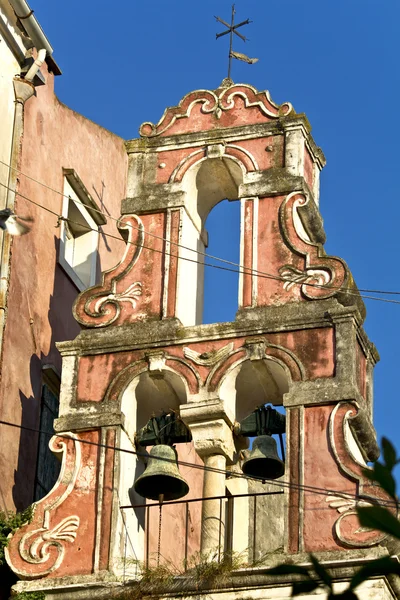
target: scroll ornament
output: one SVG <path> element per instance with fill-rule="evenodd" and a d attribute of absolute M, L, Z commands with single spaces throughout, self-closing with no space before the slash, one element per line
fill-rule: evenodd
<path fill-rule="evenodd" d="M 113 324 L 119 319 L 123 305 L 128 305 L 134 310 L 142 294 L 142 285 L 140 281 L 129 282 L 129 275 L 139 258 L 143 248 L 144 240 L 144 227 L 140 218 L 135 215 L 128 215 L 121 218 L 118 224 L 118 229 L 123 232 L 127 232 L 128 237 L 126 249 L 123 257 L 119 264 L 102 275 L 102 284 L 91 287 L 80 294 L 74 303 L 73 312 L 75 319 L 82 325 L 86 327 L 103 327 Z"/>
<path fill-rule="evenodd" d="M 363 474 L 366 465 L 353 455 L 350 442 L 351 430 L 350 426 L 351 420 L 356 418 L 360 409 L 355 402 L 344 402 L 336 405 L 331 414 L 329 424 L 329 436 L 330 446 L 339 469 L 346 478 L 357 482 L 357 493 L 354 498 L 349 494 L 329 494 L 325 499 L 329 506 L 336 509 L 340 515 L 334 526 L 335 535 L 344 546 L 356 548 L 373 546 L 378 544 L 386 538 L 386 534 L 360 526 L 357 515 L 357 507 L 373 506 L 382 501 L 391 501 L 385 491 L 377 485 L 372 484 Z"/>
<path fill-rule="evenodd" d="M 152 137 L 165 134 L 177 121 L 190 117 L 193 107 L 197 104 L 201 104 L 201 112 L 204 114 L 212 114 L 219 120 L 223 113 L 237 108 L 236 98 L 241 98 L 244 103 L 245 108 L 257 107 L 266 119 L 266 120 L 277 119 L 281 116 L 286 116 L 293 112 L 293 106 L 289 103 L 284 103 L 279 106 L 273 102 L 268 91 L 257 91 L 253 86 L 242 84 L 240 85 L 231 85 L 215 91 L 207 90 L 199 90 L 191 92 L 185 96 L 180 102 L 178 106 L 167 108 L 160 120 L 157 124 L 146 122 L 142 124 L 139 130 L 140 135 L 144 137 Z"/>
<path fill-rule="evenodd" d="M 62 505 L 74 489 L 81 463 L 81 452 L 80 443 L 72 433 L 65 433 L 62 438 L 55 436 L 50 440 L 49 446 L 53 453 L 63 455 L 62 465 L 58 481 L 52 490 L 41 500 L 33 505 L 33 518 L 31 522 L 24 525 L 11 536 L 5 551 L 5 557 L 10 568 L 22 579 L 37 579 L 54 573 L 61 565 L 67 552 L 68 544 L 74 543 L 81 522 L 77 515 L 71 515 L 58 519 L 55 511 Z"/>
<path fill-rule="evenodd" d="M 328 298 L 337 294 L 341 288 L 347 286 L 351 279 L 346 263 L 340 258 L 326 255 L 322 243 L 312 241 L 304 226 L 298 209 L 307 207 L 311 200 L 301 193 L 294 192 L 288 195 L 281 205 L 279 217 L 281 226 L 287 243 L 295 253 L 305 256 L 305 270 L 300 270 L 292 265 L 284 265 L 279 269 L 279 273 L 283 280 L 283 288 L 287 291 L 296 285 L 300 284 L 300 288 L 303 295 L 309 300 Z"/>

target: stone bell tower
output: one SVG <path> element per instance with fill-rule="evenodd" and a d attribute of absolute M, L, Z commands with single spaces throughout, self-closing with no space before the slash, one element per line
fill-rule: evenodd
<path fill-rule="evenodd" d="M 81 293 L 74 306 L 74 317 L 84 328 L 75 340 L 58 344 L 63 358 L 61 409 L 51 447 L 63 457 L 60 479 L 49 495 L 36 504 L 33 522 L 22 527 L 11 540 L 6 554 L 9 565 L 23 581 L 16 589 L 51 591 L 51 598 L 92 598 L 106 586 L 118 585 L 122 556 L 143 560 L 151 541 L 148 518 L 142 508 L 121 511 L 120 506 L 144 504 L 131 487 L 144 470 L 143 458 L 118 450 L 136 451 L 135 436 L 155 413 L 174 410 L 190 430 L 192 441 L 177 445 L 179 459 L 206 469 L 180 468 L 190 487 L 188 499 L 240 496 L 230 527 L 230 548 L 256 555 L 252 540 L 263 538 L 263 550 L 274 565 L 283 560 L 305 561 L 307 551 L 319 554 L 331 566 L 338 581 L 345 579 L 340 563 L 345 560 L 350 569 L 386 551 L 381 533 L 360 529 L 355 512 L 357 494 L 372 502 L 384 493 L 364 479 L 363 466 L 379 456 L 372 422 L 372 370 L 379 356 L 363 330 L 364 306 L 345 261 L 324 252 L 325 235 L 319 209 L 319 174 L 326 160 L 311 136 L 308 120 L 288 103 L 277 106 L 266 92 L 225 80 L 218 89 L 191 91 L 175 107 L 166 109 L 158 124 L 142 123 L 140 138 L 128 141 L 128 197 L 122 200 L 119 229 L 126 242 L 126 250 L 117 266 L 103 274 L 101 283 Z M 224 198 L 241 203 L 239 307 L 235 322 L 201 325 L 204 258 L 207 245 L 206 216 Z M 254 409 L 267 403 L 286 409 L 286 464 L 279 497 L 265 501 L 256 527 L 255 513 L 246 493 L 267 489 L 237 475 L 241 473 L 241 450 L 246 447 L 239 425 Z M 209 500 L 208 509 L 191 508 L 192 539 L 185 552 L 205 551 L 226 544 L 227 535 L 221 539 L 221 506 Z M 180 556 L 182 505 L 170 506 L 168 558 Z M 252 572 L 242 586 L 260 589 L 268 599 L 277 579 Z M 282 589 L 291 581 L 278 581 Z"/>

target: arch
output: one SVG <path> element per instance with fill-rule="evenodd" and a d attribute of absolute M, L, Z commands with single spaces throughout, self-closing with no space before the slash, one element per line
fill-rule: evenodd
<path fill-rule="evenodd" d="M 188 395 L 188 384 L 184 376 L 165 364 L 160 365 L 160 369 L 154 368 L 150 369 L 151 363 L 143 360 L 126 368 L 122 374 L 114 380 L 114 396 L 119 399 L 124 417 L 124 426 L 121 432 L 120 447 L 140 453 L 136 457 L 131 454 L 120 453 L 119 484 L 119 502 L 124 505 L 143 505 L 143 498 L 137 494 L 133 484 L 144 471 L 145 463 L 142 455 L 146 452 L 144 448 L 136 447 L 135 442 L 135 435 L 147 422 L 153 414 L 158 415 L 162 411 L 178 410 L 180 405 L 186 403 Z M 124 520 L 119 513 L 116 528 L 115 540 L 124 540 L 128 531 L 131 544 L 126 545 L 127 557 L 133 560 L 143 560 L 146 546 L 145 537 L 146 519 L 144 509 L 137 507 L 124 513 Z M 118 561 L 121 555 L 117 543 L 115 547 L 114 560 Z M 122 567 L 115 565 L 117 571 Z"/>
<path fill-rule="evenodd" d="M 274 357 L 268 356 L 261 360 L 253 361 L 246 356 L 233 363 L 219 380 L 218 393 L 219 397 L 228 405 L 236 420 L 240 422 L 257 407 L 269 403 L 279 407 L 283 402 L 283 395 L 288 392 L 291 379 L 290 372 L 286 365 Z"/>
<path fill-rule="evenodd" d="M 213 368 L 207 379 L 207 386 L 212 391 L 219 389 L 223 380 L 229 372 L 241 363 L 247 360 L 255 363 L 262 360 L 269 360 L 279 364 L 285 373 L 285 376 L 288 382 L 295 381 L 302 381 L 305 377 L 305 369 L 298 357 L 290 350 L 281 346 L 273 344 L 269 344 L 262 339 L 250 340 L 243 346 L 233 351 Z M 256 352 L 256 357 L 252 356 Z M 250 348 L 255 345 L 254 349 Z"/>
<path fill-rule="evenodd" d="M 254 170 L 254 165 L 245 151 L 240 152 L 236 146 L 229 149 L 230 155 L 224 145 L 218 144 L 209 148 L 205 157 L 197 152 L 190 155 L 177 171 L 175 177 L 179 177 L 187 194 L 190 212 L 197 213 L 199 220 L 203 226 L 207 216 L 214 206 L 224 199 L 235 200 L 239 198 L 239 187 L 243 182 L 248 170 Z"/>
<path fill-rule="evenodd" d="M 181 186 L 186 194 L 186 208 L 181 217 L 182 222 L 181 245 L 179 249 L 179 256 L 182 260 L 178 262 L 176 315 L 185 326 L 202 323 L 204 284 L 204 265 L 201 257 L 205 253 L 208 242 L 207 235 L 204 227 L 206 219 L 212 209 L 224 199 L 239 200 L 239 188 L 248 172 L 246 167 L 255 169 L 247 153 L 243 151 L 243 161 L 237 157 L 240 153 L 236 147 L 230 150 L 237 155 L 226 154 L 226 146 L 221 143 L 207 147 L 206 156 L 202 156 L 202 151 L 197 151 L 188 157 L 179 167 L 174 177 L 181 176 L 184 169 L 188 167 L 182 178 Z M 199 263 L 193 263 L 193 254 L 192 250 L 198 253 Z"/>

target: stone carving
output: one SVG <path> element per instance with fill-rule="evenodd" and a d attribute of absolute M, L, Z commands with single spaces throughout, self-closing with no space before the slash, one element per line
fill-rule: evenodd
<path fill-rule="evenodd" d="M 319 299 L 331 297 L 339 292 L 341 287 L 346 285 L 350 279 L 349 271 L 345 262 L 339 258 L 326 255 L 322 244 L 311 240 L 303 225 L 298 209 L 306 206 L 311 200 L 301 193 L 294 192 L 288 195 L 280 207 L 280 222 L 286 241 L 295 253 L 305 256 L 305 270 L 300 270 L 292 265 L 284 265 L 278 270 L 281 277 L 285 279 L 283 286 L 286 291 L 290 290 L 294 285 L 301 283 L 301 292 L 308 299 Z"/>
<path fill-rule="evenodd" d="M 378 531 L 360 527 L 356 510 L 357 506 L 368 506 L 376 504 L 381 500 L 391 500 L 380 487 L 371 483 L 363 474 L 363 470 L 367 467 L 356 459 L 348 442 L 349 420 L 355 417 L 360 409 L 355 402 L 344 402 L 336 405 L 331 414 L 329 422 L 329 440 L 332 451 L 340 470 L 349 480 L 357 482 L 356 499 L 330 495 L 325 499 L 332 508 L 336 508 L 340 515 L 334 526 L 337 537 L 343 544 L 349 547 L 366 547 L 373 546 L 384 540 L 387 536 Z"/>
<path fill-rule="evenodd" d="M 345 520 L 351 520 L 348 518 L 357 519 L 357 507 L 368 507 L 373 506 L 372 502 L 341 497 L 340 496 L 328 495 L 325 500 L 331 508 L 335 508 L 341 515 L 336 521 L 334 526 L 336 535 L 341 542 L 346 544 L 346 545 L 366 547 L 373 545 L 376 543 L 369 540 L 357 540 L 356 544 L 349 542 L 342 530 L 342 525 L 344 529 L 347 522 L 341 523 Z M 360 526 L 354 530 L 354 534 L 373 534 L 377 533 L 366 527 Z"/>
<path fill-rule="evenodd" d="M 199 150 L 194 151 L 183 158 L 174 169 L 169 179 L 169 183 L 178 182 L 182 181 L 185 174 L 191 167 L 209 158 L 223 158 L 235 161 L 240 167 L 244 173 L 252 172 L 259 169 L 257 162 L 252 154 L 247 150 L 238 145 L 230 144 L 215 144 Z"/>
<path fill-rule="evenodd" d="M 164 113 L 158 124 L 154 124 L 150 122 L 146 122 L 142 124 L 139 130 L 140 135 L 144 137 L 152 137 L 164 134 L 177 120 L 190 117 L 192 109 L 196 104 L 201 104 L 201 112 L 204 114 L 213 114 L 217 119 L 221 118 L 223 112 L 230 111 L 236 107 L 236 98 L 241 98 L 244 102 L 245 108 L 258 107 L 262 114 L 268 119 L 276 119 L 281 116 L 285 116 L 292 112 L 293 109 L 291 103 L 284 103 L 279 106 L 273 102 L 268 91 L 258 92 L 253 86 L 241 84 L 242 85 L 232 85 L 215 91 L 207 90 L 200 90 L 194 91 L 186 95 L 180 102 L 178 106 L 167 108 Z"/>
<path fill-rule="evenodd" d="M 61 506 L 74 489 L 81 463 L 81 449 L 77 436 L 67 432 L 62 438 L 55 436 L 50 440 L 49 446 L 54 454 L 63 454 L 63 460 L 60 475 L 54 488 L 41 500 L 34 504 L 34 512 L 32 522 L 24 525 L 12 536 L 8 545 L 5 549 L 6 560 L 11 568 L 20 578 L 27 579 L 41 578 L 52 573 L 58 569 L 64 560 L 66 550 L 66 543 L 71 543 L 75 541 L 80 522 L 79 516 L 71 515 L 58 520 L 54 517 L 56 509 Z"/>
<path fill-rule="evenodd" d="M 313 284 L 313 286 L 326 286 L 330 281 L 330 274 L 326 271 L 315 269 L 306 269 L 302 271 L 292 266 L 284 266 L 279 269 L 279 273 L 284 280 L 283 287 L 286 291 L 301 283 Z"/>
<path fill-rule="evenodd" d="M 199 353 L 193 350 L 188 347 L 184 347 L 183 352 L 185 357 L 188 358 L 198 365 L 207 366 L 212 366 L 216 364 L 221 360 L 229 355 L 233 350 L 234 346 L 233 341 L 227 345 L 223 347 L 218 350 L 212 350 L 208 352 Z"/>
<path fill-rule="evenodd" d="M 100 313 L 104 304 L 105 304 L 111 300 L 115 300 L 119 303 L 124 302 L 130 302 L 133 308 L 136 306 L 137 299 L 142 295 L 142 284 L 139 282 L 133 282 L 124 292 L 120 293 L 115 292 L 111 293 L 106 296 L 101 297 L 96 301 L 95 306 L 95 313 Z M 115 282 L 113 282 L 113 286 L 115 290 Z"/>
<path fill-rule="evenodd" d="M 79 295 L 73 307 L 73 313 L 76 320 L 85 327 L 102 327 L 112 324 L 119 318 L 123 304 L 129 303 L 134 309 L 142 293 L 142 284 L 138 281 L 131 283 L 124 289 L 120 290 L 120 280 L 125 279 L 136 263 L 142 251 L 144 240 L 144 225 L 137 215 L 129 215 L 121 218 L 117 225 L 119 229 L 128 233 L 127 247 L 121 261 L 116 267 L 102 274 L 102 284 L 91 287 Z"/>
<path fill-rule="evenodd" d="M 48 529 L 48 523 L 44 522 L 42 528 L 32 531 L 26 533 L 22 538 L 19 545 L 20 554 L 25 562 L 38 565 L 47 563 L 51 560 L 50 546 L 56 547 L 57 552 L 57 557 L 55 561 L 48 569 L 40 574 L 41 577 L 51 573 L 59 567 L 63 560 L 65 553 L 65 547 L 62 542 L 66 541 L 71 543 L 75 541 L 77 531 L 80 521 L 78 516 L 72 516 L 62 519 L 53 529 Z"/>

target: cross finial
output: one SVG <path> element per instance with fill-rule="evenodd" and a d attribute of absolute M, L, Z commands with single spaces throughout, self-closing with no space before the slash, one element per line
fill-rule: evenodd
<path fill-rule="evenodd" d="M 215 19 L 222 24 L 227 27 L 227 30 L 216 34 L 216 40 L 220 37 L 225 35 L 230 34 L 229 56 L 228 61 L 228 73 L 227 77 L 230 81 L 231 70 L 231 66 L 232 58 L 237 58 L 235 59 L 241 60 L 249 64 L 253 64 L 258 61 L 258 58 L 251 58 L 242 53 L 234 52 L 232 48 L 233 40 L 233 34 L 234 34 L 241 38 L 245 42 L 247 38 L 237 31 L 240 27 L 251 23 L 252 22 L 248 19 L 238 24 L 234 24 L 235 12 L 235 4 L 232 4 L 231 25 L 219 17 L 215 15 Z"/>

